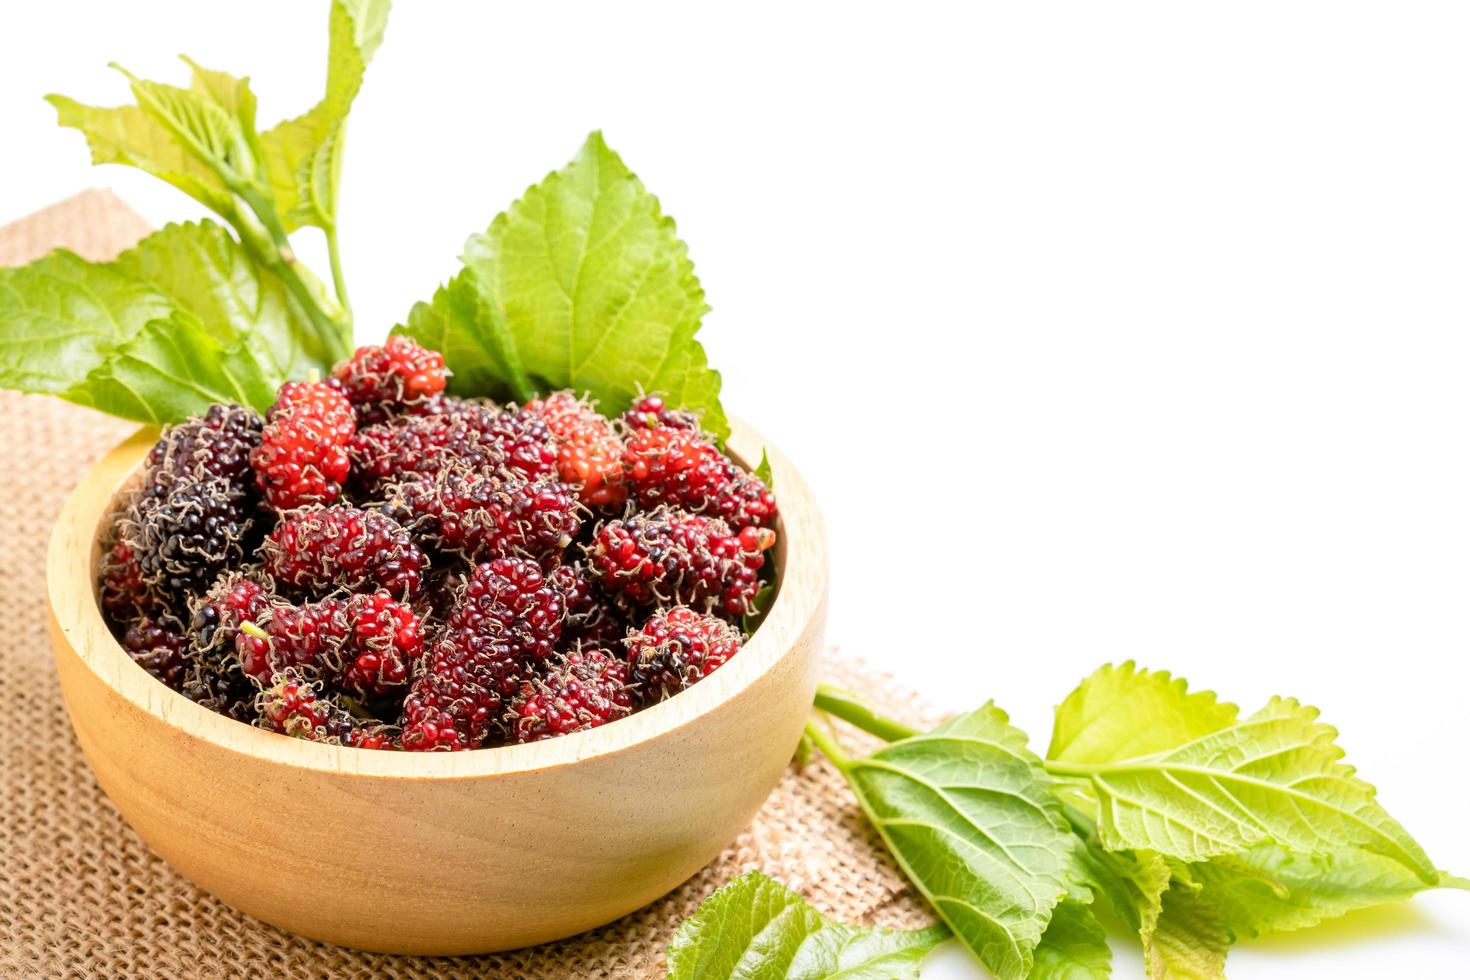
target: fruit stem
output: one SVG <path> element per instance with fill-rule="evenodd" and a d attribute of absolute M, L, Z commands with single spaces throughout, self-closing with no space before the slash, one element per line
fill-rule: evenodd
<path fill-rule="evenodd" d="M 339 241 L 335 221 L 325 231 L 326 241 L 334 290 L 338 302 L 350 320 L 351 316 L 351 306 L 348 297 L 339 248 Z"/>
<path fill-rule="evenodd" d="M 240 631 L 259 639 L 269 639 L 269 634 L 256 624 L 250 621 L 246 621 L 241 623 L 239 627 Z"/>
<path fill-rule="evenodd" d="M 851 724 L 863 731 L 890 742 L 908 738 L 919 734 L 919 730 L 878 714 L 873 707 L 856 694 L 829 684 L 820 684 L 813 704 L 816 708 Z"/>
<path fill-rule="evenodd" d="M 837 769 L 845 774 L 851 762 L 850 758 L 842 749 L 833 736 L 816 723 L 815 719 L 809 719 L 805 727 L 805 733 Z"/>

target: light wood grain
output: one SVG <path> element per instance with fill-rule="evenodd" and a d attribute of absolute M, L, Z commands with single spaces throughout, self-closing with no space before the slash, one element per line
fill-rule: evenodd
<path fill-rule="evenodd" d="M 77 737 L 103 789 L 138 834 L 181 873 L 239 910 L 312 939 L 385 952 L 455 954 L 502 950 L 561 938 L 615 919 L 666 893 L 708 862 L 746 825 L 779 779 L 794 749 L 817 682 L 825 619 L 827 579 L 824 531 L 819 512 L 797 470 L 755 432 L 737 422 L 729 445 L 737 456 L 754 460 L 767 447 L 781 511 L 780 589 L 764 623 L 736 658 L 679 696 L 594 731 L 529 745 L 450 754 L 412 754 L 357 750 L 300 741 L 257 730 L 207 711 L 166 689 L 133 664 L 108 631 L 96 604 L 94 581 L 99 532 L 119 490 L 133 476 L 156 433 L 143 429 L 100 461 L 71 495 L 52 535 L 47 570 L 54 652 L 65 699 Z"/>

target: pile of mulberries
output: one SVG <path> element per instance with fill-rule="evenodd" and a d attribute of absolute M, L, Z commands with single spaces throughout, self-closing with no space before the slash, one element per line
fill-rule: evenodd
<path fill-rule="evenodd" d="M 142 669 L 189 700 L 228 717 L 283 735 L 351 747 L 413 751 L 462 750 L 547 739 L 600 726 L 679 693 L 735 656 L 773 572 L 767 554 L 776 541 L 776 501 L 765 482 L 727 457 L 695 416 L 647 395 L 614 419 L 571 392 L 554 392 L 520 405 L 449 396 L 443 356 L 396 335 L 386 345 L 362 347 L 324 380 L 287 382 L 267 414 L 221 404 L 164 432 L 109 530 L 98 571 L 99 607 L 124 649 Z"/>

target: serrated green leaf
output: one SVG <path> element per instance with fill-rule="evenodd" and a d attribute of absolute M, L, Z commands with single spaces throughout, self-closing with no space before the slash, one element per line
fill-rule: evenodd
<path fill-rule="evenodd" d="M 1069 899 L 1058 905 L 1034 955 L 1035 959 L 1027 980 L 1103 980 L 1111 976 L 1111 953 L 1104 931 L 1089 906 Z"/>
<path fill-rule="evenodd" d="M 168 318 L 151 321 L 73 389 L 62 394 L 68 400 L 118 416 L 158 424 L 203 412 L 213 403 L 235 403 L 258 406 L 271 404 L 281 379 L 271 376 L 239 339 L 234 342 L 205 328 L 194 315 L 177 310 Z"/>
<path fill-rule="evenodd" d="M 219 225 L 207 223 L 167 226 L 110 263 L 90 263 L 61 250 L 23 267 L 0 270 L 0 386 L 55 395 L 128 418 L 151 423 L 175 422 L 218 401 L 243 401 L 263 410 L 271 404 L 277 384 L 314 368 L 325 370 L 330 362 L 308 328 L 304 314 L 279 281 L 250 262 L 236 242 Z"/>
<path fill-rule="evenodd" d="M 227 188 L 234 181 L 248 182 L 254 179 L 260 166 L 258 145 L 255 133 L 255 100 L 246 80 L 194 67 L 191 87 L 186 89 L 137 77 L 115 65 L 127 77 L 138 106 L 142 112 L 169 133 L 183 149 L 220 176 Z"/>
<path fill-rule="evenodd" d="M 91 107 L 64 96 L 53 94 L 45 98 L 57 111 L 59 125 L 79 130 L 87 140 L 93 164 L 121 164 L 135 167 L 171 184 L 217 213 L 227 215 L 235 210 L 234 200 L 218 174 L 179 145 L 169 131 L 134 105 L 111 107 Z"/>
<path fill-rule="evenodd" d="M 835 922 L 819 913 L 795 893 L 760 872 L 752 872 L 713 893 L 677 930 L 667 950 L 670 980 L 870 980 L 918 980 L 920 961 L 950 934 L 942 925 L 916 931 L 863 928 Z"/>
<path fill-rule="evenodd" d="M 1054 731 L 1046 758 L 1066 762 L 1106 762 L 1163 752 L 1235 723 L 1239 717 L 1236 706 L 1218 702 L 1212 692 L 1188 693 L 1186 681 L 1172 678 L 1168 672 L 1140 670 L 1131 661 L 1115 667 L 1107 664 L 1089 677 L 1056 708 Z"/>
<path fill-rule="evenodd" d="M 170 224 L 139 243 L 112 263 L 120 271 L 146 283 L 165 296 L 175 308 L 191 313 L 207 326 L 213 327 L 228 345 L 242 339 L 269 376 L 303 379 L 313 370 L 326 373 L 334 359 L 317 334 L 309 328 L 305 311 L 275 275 L 254 263 L 225 229 L 206 219 L 198 224 Z M 303 268 L 297 273 L 323 303 L 327 302 L 325 288 Z"/>
<path fill-rule="evenodd" d="M 0 269 L 0 386 L 28 392 L 61 394 L 101 364 L 114 348 L 130 340 L 148 321 L 169 316 L 175 307 L 168 297 L 111 264 L 94 265 L 65 250 L 58 250 L 24 267 Z"/>
<path fill-rule="evenodd" d="M 330 11 L 328 68 L 324 98 L 303 115 L 281 122 L 261 136 L 266 174 L 283 223 L 288 231 L 308 225 L 329 229 L 335 227 L 345 128 L 349 111 L 362 85 L 365 69 L 382 40 L 390 5 L 388 0 L 333 0 Z"/>
<path fill-rule="evenodd" d="M 1037 758 L 1026 748 L 1025 736 L 1011 725 L 1001 709 L 988 705 L 928 732 L 889 744 L 866 758 L 846 760 L 841 767 L 867 813 L 903 869 L 966 946 L 1001 980 L 1022 980 L 1032 969 L 1035 951 L 1059 901 L 1073 892 L 1075 841 Z"/>
<path fill-rule="evenodd" d="M 1354 910 L 1405 900 L 1431 887 L 1407 867 L 1391 859 L 1357 847 L 1316 854 L 1295 853 L 1267 841 L 1239 855 L 1228 856 L 1192 866 L 1192 874 L 1201 887 L 1201 897 L 1219 913 L 1223 925 L 1234 937 L 1252 937 L 1309 928 Z M 1440 873 L 1436 886 L 1454 887 L 1454 878 Z"/>
<path fill-rule="evenodd" d="M 189 89 L 138 78 L 114 64 L 128 79 L 136 104 L 108 108 L 87 106 L 61 95 L 46 96 L 57 111 L 60 125 L 81 130 L 89 145 L 94 164 L 114 163 L 134 166 L 169 182 L 238 226 L 258 227 L 241 206 L 238 188 L 263 183 L 260 146 L 255 127 L 256 101 L 247 80 L 203 67 L 184 57 L 192 72 Z"/>
<path fill-rule="evenodd" d="M 1150 980 L 1223 980 L 1229 939 L 1217 912 L 1191 889 L 1174 887 L 1165 892 L 1156 926 L 1144 940 L 1145 960 Z"/>
<path fill-rule="evenodd" d="M 466 245 L 463 269 L 427 303 L 419 303 L 397 330 L 443 351 L 455 373 L 450 386 L 456 393 L 524 399 L 536 392 L 565 388 L 590 393 L 608 415 L 623 411 L 640 391 L 663 393 L 673 406 L 702 412 L 702 426 L 722 440 L 728 435 L 728 424 L 718 399 L 719 374 L 708 368 L 702 346 L 694 339 L 706 306 L 703 292 L 672 221 L 618 156 L 594 132 L 572 163 L 532 188 Z"/>
<path fill-rule="evenodd" d="M 1105 847 L 1115 850 L 1145 848 L 1188 862 L 1241 851 L 1269 838 L 1303 853 L 1318 853 L 1356 845 L 1401 862 L 1432 884 L 1438 873 L 1420 847 L 1376 801 L 1373 788 L 1355 776 L 1335 744 L 1335 731 L 1317 721 L 1317 712 L 1292 700 L 1275 699 L 1264 709 L 1248 719 L 1158 754 L 1098 763 L 1050 762 L 1048 768 L 1059 775 L 1088 778 L 1099 802 L 1101 838 Z"/>

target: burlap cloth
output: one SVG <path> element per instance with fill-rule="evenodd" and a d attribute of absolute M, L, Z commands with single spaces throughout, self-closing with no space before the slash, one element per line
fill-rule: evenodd
<path fill-rule="evenodd" d="M 68 725 L 50 655 L 44 587 L 44 547 L 62 501 L 86 468 L 133 426 L 47 397 L 0 392 L 0 739 L 0 978 L 285 977 L 380 977 L 611 978 L 663 976 L 663 950 L 677 923 L 714 889 L 748 869 L 761 869 L 796 889 L 825 911 L 852 923 L 916 926 L 930 918 L 862 817 L 841 779 L 821 761 L 788 773 L 754 821 L 717 859 L 666 898 L 606 927 L 554 944 L 484 957 L 429 959 L 371 954 L 315 943 L 259 923 L 227 907 L 174 873 L 133 834 L 97 786 Z M 0 266 L 25 263 L 63 244 L 90 259 L 107 259 L 148 231 L 144 223 L 108 192 L 90 192 L 0 229 Z M 922 706 L 891 682 L 833 655 L 828 676 L 850 688 L 875 692 L 898 716 L 920 721 Z"/>

